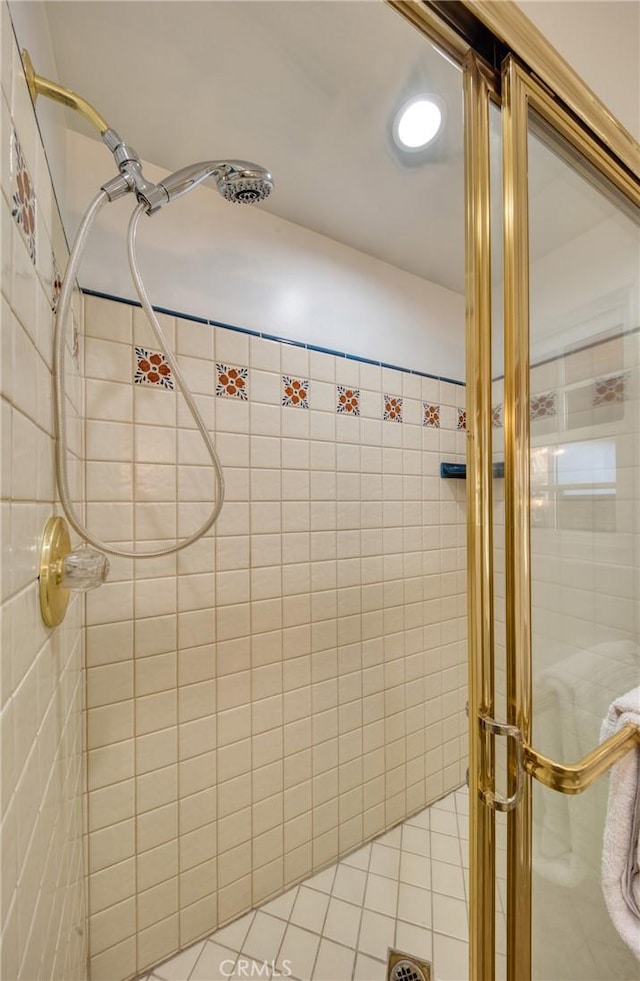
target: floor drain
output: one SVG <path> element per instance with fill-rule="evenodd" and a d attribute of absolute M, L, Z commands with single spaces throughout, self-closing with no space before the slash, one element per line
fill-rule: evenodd
<path fill-rule="evenodd" d="M 389 949 L 388 956 L 387 981 L 431 981 L 431 971 L 430 964 L 411 955 L 395 950 Z"/>

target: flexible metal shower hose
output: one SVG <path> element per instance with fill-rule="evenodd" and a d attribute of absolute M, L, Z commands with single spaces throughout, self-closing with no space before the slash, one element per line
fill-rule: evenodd
<path fill-rule="evenodd" d="M 97 215 L 110 198 L 102 189 L 92 202 L 82 220 L 73 245 L 62 287 L 54 325 L 53 371 L 55 454 L 56 476 L 62 507 L 69 523 L 81 538 L 106 554 L 126 558 L 152 558 L 176 553 L 197 541 L 212 527 L 219 515 L 224 499 L 224 480 L 220 462 L 209 434 L 149 300 L 138 269 L 135 240 L 139 219 L 146 209 L 143 203 L 136 207 L 129 222 L 128 237 L 128 256 L 131 273 L 138 297 L 175 378 L 196 426 L 202 437 L 213 465 L 216 487 L 214 508 L 205 522 L 195 533 L 173 545 L 150 551 L 140 551 L 119 549 L 102 541 L 90 533 L 82 523 L 72 503 L 68 485 L 65 371 L 65 328 L 70 302 L 78 268 L 88 234 Z"/>

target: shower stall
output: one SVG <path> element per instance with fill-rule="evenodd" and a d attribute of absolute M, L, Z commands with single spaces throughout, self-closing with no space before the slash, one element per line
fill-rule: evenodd
<path fill-rule="evenodd" d="M 522 15 L 470 3 L 475 29 L 427 5 L 311 3 L 163 4 L 151 23 L 146 3 L 2 4 L 2 444 L 3 558 L 2 581 L 2 976 L 7 979 L 175 980 L 289 976 L 299 981 L 508 981 L 634 978 L 638 965 L 609 918 L 599 878 L 607 783 L 591 783 L 638 741 L 632 726 L 595 751 L 608 705 L 639 683 L 640 659 L 638 516 L 639 416 L 637 144 L 553 57 Z M 404 108 L 427 104 L 432 133 L 421 142 L 400 123 Z M 113 73 L 114 50 L 131 72 Z"/>
<path fill-rule="evenodd" d="M 385 971 L 388 946 L 431 960 L 430 822 L 417 817 L 402 839 L 400 825 L 463 784 L 466 766 L 465 482 L 440 479 L 440 463 L 465 461 L 461 73 L 385 7 L 345 8 L 340 18 L 349 38 L 370 33 L 370 67 L 336 115 L 331 92 L 301 64 L 281 78 L 269 51 L 285 28 L 281 5 L 250 5 L 262 44 L 233 52 L 235 83 L 225 88 L 228 39 L 239 35 L 248 8 L 193 6 L 192 47 L 216 25 L 220 101 L 198 147 L 176 135 L 176 163 L 161 170 L 139 159 L 158 124 L 151 112 L 146 136 L 128 116 L 126 99 L 102 118 L 103 97 L 72 74 L 50 72 L 13 49 L 15 66 L 43 118 L 59 99 L 93 123 L 102 141 L 71 131 L 67 138 L 67 179 L 59 191 L 78 236 L 70 258 L 58 247 L 57 348 L 54 365 L 58 478 L 64 510 L 74 531 L 111 560 L 107 582 L 81 596 L 71 588 L 67 617 L 50 635 L 74 636 L 84 612 L 84 715 L 86 782 L 85 875 L 80 851 L 75 909 L 57 935 L 81 930 L 84 890 L 88 930 L 62 964 L 16 951 L 6 976 L 81 976 L 84 947 L 92 979 L 136 978 L 195 943 L 223 928 L 233 929 L 260 906 L 250 944 L 261 924 L 282 932 L 277 946 L 253 947 L 255 961 L 292 960 L 292 972 Z M 427 170 L 386 142 L 385 125 L 406 95 L 374 71 L 388 42 L 408 58 L 433 89 L 451 92 L 446 128 L 427 155 Z M 395 257 L 372 245 L 388 234 L 398 196 L 408 203 L 420 188 L 454 218 L 456 243 L 446 255 L 416 227 Z M 462 915 L 450 943 L 459 962 L 466 961 L 464 798 L 442 804 L 442 890 Z M 315 4 L 288 13 L 289 50 L 305 44 L 321 78 L 350 69 L 321 55 L 333 28 L 333 12 Z M 99 28 L 88 5 L 61 5 L 47 12 L 60 64 L 78 64 L 62 51 L 84 27 L 103 40 L 96 58 L 115 50 L 109 6 L 93 9 L 107 20 Z M 381 149 L 371 161 L 367 145 L 353 145 L 337 171 L 332 146 L 342 135 L 351 100 L 365 107 L 374 85 L 380 94 Z M 300 108 L 312 94 L 313 124 L 324 126 L 327 147 L 294 148 L 301 131 L 283 133 L 272 163 L 261 141 L 291 101 L 295 78 Z M 269 163 L 271 174 L 243 160 L 181 167 L 187 161 L 230 151 L 233 120 L 242 120 L 237 154 Z M 422 240 L 448 285 L 428 281 L 415 248 Z M 375 200 L 364 201 L 356 178 L 368 165 L 381 187 Z M 15 147 L 25 145 L 25 172 L 31 172 L 25 123 L 15 119 Z M 36 264 L 53 236 L 43 215 L 36 244 Z M 244 938 L 226 936 L 226 957 L 242 955 Z M 12 902 L 28 923 L 28 896 L 18 887 Z M 183 23 L 184 7 L 166 5 L 172 31 Z M 81 790 L 81 740 L 72 758 Z M 128 5 L 128 17 L 145 16 L 147 8 Z M 227 200 L 204 189 L 209 176 Z M 254 210 L 233 206 L 258 197 Z"/>

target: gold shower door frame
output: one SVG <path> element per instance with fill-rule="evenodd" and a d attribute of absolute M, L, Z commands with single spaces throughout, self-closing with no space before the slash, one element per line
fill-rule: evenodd
<path fill-rule="evenodd" d="M 580 793 L 640 741 L 639 730 L 620 733 L 574 765 L 547 759 L 530 745 L 532 700 L 529 461 L 529 261 L 527 144 L 529 107 L 546 125 L 635 205 L 640 206 L 638 177 L 639 147 L 635 141 L 510 0 L 462 0 L 457 7 L 489 29 L 496 43 L 513 52 L 504 59 L 501 76 L 475 52 L 464 16 L 457 21 L 455 11 L 445 19 L 439 14 L 446 3 L 386 0 L 393 7 L 463 69 L 465 147 L 466 260 L 467 509 L 469 658 L 470 936 L 469 981 L 495 981 L 496 810 L 507 811 L 507 981 L 530 981 L 532 969 L 532 864 L 531 783 L 534 778 L 561 793 Z M 506 718 L 495 725 L 493 563 L 493 528 L 491 240 L 491 206 L 489 116 L 491 102 L 502 109 L 504 260 L 504 388 L 506 619 Z M 495 796 L 495 738 L 507 737 L 507 802 Z"/>
<path fill-rule="evenodd" d="M 637 743 L 640 733 L 629 731 L 609 741 L 573 766 L 546 759 L 530 745 L 532 698 L 529 465 L 529 263 L 527 156 L 528 114 L 531 107 L 547 126 L 634 203 L 639 204 L 637 144 L 509 0 L 465 0 L 459 5 L 479 19 L 508 50 L 514 51 L 537 73 L 535 78 L 512 53 L 504 59 L 501 76 L 477 55 L 463 28 L 439 17 L 439 4 L 400 0 L 386 1 L 463 68 L 465 119 L 467 433 L 467 511 L 469 650 L 470 943 L 469 974 L 470 981 L 494 981 L 496 964 L 496 810 L 507 811 L 507 981 L 531 981 L 532 920 L 532 778 L 561 793 L 579 793 Z M 502 109 L 504 261 L 504 386 L 506 617 L 506 717 L 496 727 L 494 679 L 492 386 L 491 323 L 491 211 L 489 111 L 492 102 Z M 495 793 L 495 739 L 508 737 L 506 793 L 514 802 L 505 804 Z"/>
<path fill-rule="evenodd" d="M 639 182 L 510 54 L 503 63 L 499 98 L 492 74 L 470 52 L 464 60 L 467 269 L 467 333 L 469 704 L 470 736 L 470 980 L 495 981 L 496 810 L 507 812 L 507 981 L 530 981 L 532 974 L 532 778 L 560 793 L 580 793 L 639 742 L 640 732 L 631 726 L 575 764 L 549 760 L 532 747 L 532 691 L 530 515 L 529 270 L 527 138 L 529 109 L 556 135 L 636 206 L 640 206 Z M 504 429 L 506 620 L 506 719 L 495 720 L 493 570 L 491 304 L 489 106 L 492 100 L 502 106 L 503 138 L 504 304 Z M 507 736 L 507 801 L 496 794 L 494 739 Z"/>
<path fill-rule="evenodd" d="M 492 981 L 495 977 L 495 811 L 507 811 L 507 981 L 530 981 L 532 972 L 532 779 L 537 779 L 558 793 L 580 793 L 640 741 L 640 730 L 630 726 L 574 765 L 548 759 L 532 747 L 532 646 L 531 641 L 529 267 L 527 138 L 530 108 L 549 130 L 567 144 L 576 162 L 585 161 L 636 206 L 640 206 L 640 184 L 511 54 L 504 60 L 502 74 L 504 270 L 504 429 L 506 620 L 506 719 L 495 720 L 494 686 L 492 381 L 491 362 L 491 292 L 489 150 L 489 103 L 497 98 L 492 79 L 472 54 L 465 59 L 467 266 L 468 572 L 469 606 L 470 832 L 470 978 L 474 981 Z M 496 794 L 494 739 L 507 736 L 507 801 Z"/>
<path fill-rule="evenodd" d="M 495 811 L 481 799 L 482 789 L 494 785 L 494 746 L 478 720 L 494 716 L 493 503 L 492 412 L 491 210 L 489 116 L 491 100 L 499 101 L 498 78 L 470 51 L 464 61 L 466 264 L 466 374 L 467 444 L 467 549 L 469 701 L 469 836 L 470 892 L 469 900 L 470 978 L 492 981 L 495 976 L 496 835 Z"/>
<path fill-rule="evenodd" d="M 507 722 L 519 735 L 521 760 L 517 759 L 515 742 L 508 744 L 508 794 L 518 795 L 518 803 L 507 815 L 507 981 L 529 981 L 532 968 L 532 779 L 537 779 L 558 793 L 580 793 L 638 743 L 640 733 L 633 727 L 597 747 L 577 765 L 547 760 L 531 746 L 532 727 L 531 558 L 530 547 L 530 425 L 528 159 L 529 110 L 533 110 L 552 138 L 557 137 L 569 149 L 575 166 L 583 162 L 597 172 L 636 207 L 640 206 L 640 188 L 637 178 L 558 102 L 552 93 L 528 73 L 511 54 L 502 65 L 504 248 L 504 365 L 505 525 L 506 593 L 506 686 Z M 472 963 L 471 977 L 487 977 Z"/>

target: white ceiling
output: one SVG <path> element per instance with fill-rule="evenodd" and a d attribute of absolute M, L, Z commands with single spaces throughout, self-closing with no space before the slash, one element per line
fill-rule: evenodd
<path fill-rule="evenodd" d="M 168 0 L 164 2 L 55 0 L 46 4 L 59 80 L 91 101 L 143 158 L 171 171 L 194 161 L 228 157 L 254 160 L 271 170 L 277 183 L 271 198 L 259 207 L 455 291 L 464 293 L 464 224 L 462 74 L 391 8 L 378 0 Z M 534 139 L 530 143 L 531 206 L 538 220 L 532 223 L 531 261 L 552 253 L 604 220 L 613 207 L 596 195 L 584 195 L 583 181 L 567 180 L 567 166 Z M 403 163 L 388 134 L 394 112 L 407 98 L 419 91 L 434 91 L 445 101 L 446 117 L 442 132 L 419 163 Z M 500 116 L 492 113 L 496 186 L 500 179 Z M 89 125 L 78 115 L 68 111 L 68 124 L 87 134 Z M 497 194 L 495 217 L 500 219 L 501 203 Z M 499 233 L 494 238 L 499 261 Z"/>
<path fill-rule="evenodd" d="M 462 74 L 394 11 L 380 2 L 289 2 L 262 0 L 219 2 L 56 2 L 46 4 L 60 82 L 87 97 L 143 158 L 171 171 L 194 161 L 230 157 L 254 160 L 271 169 L 277 185 L 265 209 L 460 293 L 464 288 Z M 396 107 L 417 90 L 435 91 L 446 103 L 446 126 L 420 166 L 402 164 L 391 147 L 388 129 Z M 69 125 L 87 134 L 89 125 L 69 111 Z"/>

